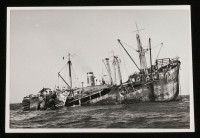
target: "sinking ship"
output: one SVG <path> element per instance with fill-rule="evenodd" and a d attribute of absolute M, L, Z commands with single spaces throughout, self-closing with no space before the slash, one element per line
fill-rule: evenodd
<path fill-rule="evenodd" d="M 95 81 L 95 77 L 93 72 L 87 72 L 87 86 L 85 87 L 84 88 L 82 83 L 82 87 L 77 88 L 73 88 L 72 83 L 72 70 L 71 72 L 72 66 L 72 62 L 70 58 L 70 52 L 68 55 L 68 60 L 67 64 L 69 69 L 68 75 L 69 79 L 69 85 L 67 82 L 62 76 L 59 71 L 58 75 L 66 85 L 67 87 L 68 88 L 61 92 L 59 88 L 55 90 L 57 94 L 57 98 L 59 102 L 60 100 L 62 104 L 60 105 L 67 106 L 78 106 L 83 105 L 106 104 L 115 104 L 115 101 L 112 101 L 108 99 L 111 93 L 116 93 L 118 86 L 111 83 L 105 83 L 105 81 L 103 77 L 101 83 L 97 85 L 97 84 Z M 108 60 L 106 57 L 106 62 L 108 65 Z M 106 102 L 101 102 L 105 100 L 106 98 Z M 111 95 L 114 96 L 116 95 Z"/>
<path fill-rule="evenodd" d="M 122 84 L 118 93 L 117 100 L 119 103 L 123 103 L 143 101 L 161 101 L 159 102 L 166 101 L 170 101 L 174 100 L 178 97 L 179 93 L 179 71 L 181 62 L 179 61 L 179 57 L 174 58 L 170 59 L 170 58 L 157 59 L 157 57 L 154 65 L 152 64 L 151 45 L 151 40 L 149 37 L 149 48 L 145 49 L 142 46 L 141 40 L 140 38 L 139 31 L 136 24 L 137 31 L 136 36 L 138 48 L 137 53 L 138 51 L 140 63 L 140 67 L 139 67 L 125 48 L 121 41 L 118 39 L 119 44 L 121 45 L 127 54 L 133 62 L 137 68 L 138 72 L 131 74 L 126 82 Z M 150 54 L 150 67 L 147 67 L 147 63 L 146 61 L 145 54 L 148 50 Z M 163 43 L 161 43 L 162 47 Z"/>
<path fill-rule="evenodd" d="M 68 75 L 70 83 L 68 83 L 60 73 L 58 73 L 58 77 L 65 83 L 67 88 L 61 89 L 57 88 L 52 91 L 48 88 L 44 88 L 35 96 L 31 95 L 24 97 L 22 103 L 24 110 L 39 109 L 45 109 L 58 107 L 69 106 L 94 105 L 98 105 L 119 104 L 137 102 L 147 102 L 151 101 L 155 102 L 170 101 L 174 100 L 178 97 L 179 93 L 179 71 L 181 62 L 180 62 L 178 57 L 172 59 L 168 58 L 156 59 L 154 64 L 152 64 L 151 47 L 151 40 L 149 37 L 149 48 L 143 49 L 138 29 L 136 25 L 137 30 L 136 33 L 136 37 L 138 48 L 137 52 L 138 52 L 140 64 L 140 68 L 126 49 L 121 40 L 118 39 L 118 42 L 127 54 L 139 71 L 129 75 L 127 80 L 124 83 L 122 80 L 122 76 L 120 66 L 120 62 L 119 57 L 113 55 L 112 60 L 112 64 L 113 66 L 114 78 L 111 74 L 111 68 L 109 62 L 110 58 L 105 58 L 103 61 L 108 73 L 110 83 L 106 84 L 102 77 L 102 83 L 99 85 L 95 85 L 94 75 L 93 72 L 87 72 L 87 80 L 88 86 L 86 87 L 72 88 L 72 62 L 70 58 L 70 54 L 68 54 L 68 59 L 67 63 L 69 70 Z M 148 51 L 150 54 L 150 67 L 147 67 L 147 64 L 145 54 Z M 119 80 L 119 84 L 113 83 L 117 81 L 116 80 L 116 74 Z"/>
<path fill-rule="evenodd" d="M 117 89 L 118 86 L 111 84 L 107 83 L 106 84 L 104 79 L 102 77 L 102 81 L 99 85 L 95 84 L 95 77 L 93 73 L 94 72 L 87 72 L 87 86 L 85 87 L 73 87 L 72 84 L 72 76 L 72 62 L 70 57 L 70 53 L 68 53 L 68 60 L 66 65 L 68 66 L 68 75 L 69 82 L 61 75 L 61 71 L 65 68 L 63 67 L 58 73 L 58 78 L 62 80 L 64 83 L 66 87 L 64 87 L 60 88 L 59 86 L 52 90 L 49 88 L 42 88 L 36 95 L 32 94 L 29 95 L 23 98 L 22 104 L 23 106 L 23 110 L 43 110 L 56 108 L 66 106 L 74 106 L 100 104 L 115 104 L 115 101 L 112 101 L 107 98 L 110 96 L 110 93 L 115 93 Z M 102 99 L 108 99 L 105 103 L 100 101 L 104 100 Z M 116 95 L 111 95 L 114 96 Z"/>

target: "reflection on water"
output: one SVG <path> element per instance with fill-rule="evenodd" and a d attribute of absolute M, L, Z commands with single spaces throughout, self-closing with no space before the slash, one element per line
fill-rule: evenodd
<path fill-rule="evenodd" d="M 189 118 L 189 97 L 185 97 L 178 100 L 170 102 L 152 102 L 138 103 L 118 105 L 94 106 L 90 106 L 68 107 L 63 107 L 58 109 L 41 111 L 33 111 L 27 112 L 22 111 L 22 107 L 21 104 L 11 104 L 10 117 L 10 128 L 189 128 L 190 121 Z"/>

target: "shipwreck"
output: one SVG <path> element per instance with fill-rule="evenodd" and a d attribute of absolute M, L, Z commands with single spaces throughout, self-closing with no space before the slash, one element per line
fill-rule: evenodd
<path fill-rule="evenodd" d="M 107 70 L 109 78 L 110 83 L 106 85 L 102 77 L 102 83 L 99 85 L 95 85 L 94 77 L 93 72 L 87 72 L 87 83 L 90 84 L 86 87 L 74 88 L 72 85 L 72 74 L 71 72 L 72 62 L 70 58 L 70 54 L 68 54 L 68 59 L 67 63 L 69 71 L 68 75 L 70 82 L 68 83 L 62 76 L 59 71 L 58 76 L 66 85 L 67 88 L 63 89 L 57 88 L 52 91 L 52 90 L 48 88 L 44 88 L 35 95 L 30 95 L 23 98 L 22 104 L 24 110 L 30 110 L 35 109 L 39 110 L 67 106 L 95 105 L 130 103 L 137 102 L 147 102 L 151 101 L 155 102 L 170 101 L 174 100 L 178 97 L 179 93 L 179 71 L 181 62 L 180 62 L 178 57 L 172 59 L 168 58 L 156 59 L 154 64 L 152 64 L 151 45 L 151 40 L 149 37 L 149 48 L 145 49 L 143 48 L 140 37 L 138 29 L 136 25 L 137 30 L 136 33 L 136 37 L 138 49 L 137 51 L 139 56 L 140 68 L 136 63 L 120 40 L 118 38 L 118 42 L 127 54 L 139 71 L 129 75 L 128 80 L 123 82 L 119 63 L 120 61 L 118 57 L 113 55 L 112 59 L 112 63 L 114 70 L 114 78 L 111 74 L 111 68 L 109 62 L 109 58 L 105 58 L 103 61 Z M 147 67 L 147 64 L 145 54 L 148 51 L 150 54 L 150 67 Z M 116 75 L 118 75 L 119 83 L 120 84 L 116 84 Z"/>

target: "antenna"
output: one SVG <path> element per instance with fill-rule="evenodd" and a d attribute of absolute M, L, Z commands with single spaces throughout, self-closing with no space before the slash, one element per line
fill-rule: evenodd
<path fill-rule="evenodd" d="M 63 56 L 63 60 L 68 57 L 68 59 L 70 59 L 69 56 L 72 57 L 76 55 L 77 54 L 70 54 L 70 52 L 68 52 L 68 56 L 67 57 Z"/>
<path fill-rule="evenodd" d="M 131 31 L 133 32 L 137 32 L 138 35 L 140 31 L 145 30 L 143 29 L 138 29 L 137 23 L 135 21 L 136 29 L 135 31 Z"/>

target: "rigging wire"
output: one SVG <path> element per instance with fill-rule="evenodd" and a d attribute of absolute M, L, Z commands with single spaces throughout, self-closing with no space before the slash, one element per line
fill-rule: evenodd
<path fill-rule="evenodd" d="M 162 43 L 160 43 L 158 44 L 153 46 L 151 49 L 153 49 L 157 47 L 162 45 Z M 145 48 L 147 49 L 148 52 L 149 50 L 149 48 Z M 145 47 L 149 47 L 147 46 L 142 46 Z"/>
<path fill-rule="evenodd" d="M 76 84 L 76 80 L 73 78 L 76 78 L 76 74 L 75 74 L 72 64 L 71 67 L 72 72 L 74 75 L 74 77 L 72 78 L 74 86 L 78 85 Z M 72 75 L 72 76 L 73 76 L 73 75 Z"/>
<path fill-rule="evenodd" d="M 161 49 L 163 45 L 163 43 L 161 43 L 161 47 L 160 48 L 157 56 L 156 59 L 157 60 L 160 53 Z"/>
<path fill-rule="evenodd" d="M 68 62 L 60 69 L 59 73 L 60 72 L 67 66 Z"/>
<path fill-rule="evenodd" d="M 156 59 L 155 59 L 156 61 L 160 53 L 161 49 L 163 45 L 163 43 L 161 43 L 156 45 L 152 48 L 151 49 L 155 48 L 159 46 L 161 46 L 157 55 Z M 146 53 L 148 56 L 150 51 L 149 50 L 149 48 Z M 153 55 L 156 55 L 155 51 L 152 50 Z M 152 57 L 153 59 L 153 56 Z"/>
<path fill-rule="evenodd" d="M 104 61 L 106 61 L 104 59 L 102 60 L 108 73 L 109 73 L 109 71 Z"/>
<path fill-rule="evenodd" d="M 72 69 L 74 73 L 75 77 L 75 82 L 79 85 L 77 86 L 81 86 L 81 83 L 77 76 L 73 66 L 72 65 Z M 76 84 L 75 83 L 75 85 L 76 85 Z"/>
<path fill-rule="evenodd" d="M 71 82 L 70 81 L 69 74 L 67 72 L 63 72 L 63 78 L 66 80 L 68 80 L 67 83 Z M 65 71 L 66 69 L 69 73 L 69 70 L 67 66 L 65 66 Z M 64 81 L 62 81 L 62 84 L 65 85 Z M 64 85 L 64 87 L 65 87 L 65 86 Z"/>
<path fill-rule="evenodd" d="M 134 48 L 130 45 L 126 43 L 125 42 L 120 40 L 121 42 L 130 48 L 136 51 L 137 53 L 138 51 L 138 50 Z M 160 43 L 156 45 L 151 48 L 152 49 L 153 49 L 161 45 L 161 47 L 163 43 Z M 146 47 L 147 47 L 149 46 L 145 46 Z M 149 50 L 148 48 L 146 49 Z M 144 46 L 143 46 L 143 47 L 144 47 Z"/>
<path fill-rule="evenodd" d="M 133 49 L 137 52 L 137 49 L 134 48 L 128 44 L 123 41 L 120 40 L 120 41 L 130 48 Z"/>
<path fill-rule="evenodd" d="M 103 65 L 102 68 L 102 75 L 101 73 L 102 77 L 104 73 L 103 72 Z"/>
<path fill-rule="evenodd" d="M 160 43 L 156 45 L 151 48 L 152 49 L 153 49 L 161 45 L 161 47 L 163 43 Z"/>

